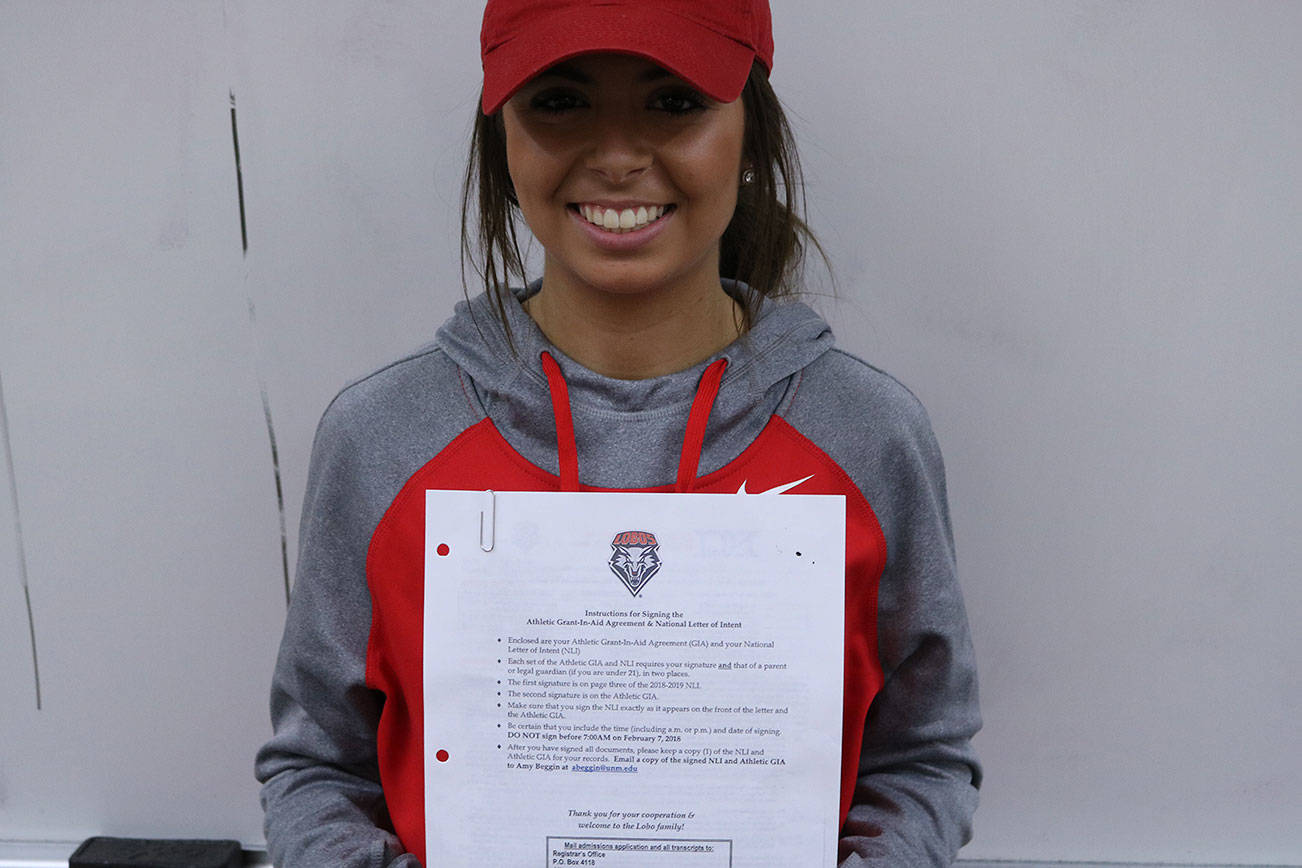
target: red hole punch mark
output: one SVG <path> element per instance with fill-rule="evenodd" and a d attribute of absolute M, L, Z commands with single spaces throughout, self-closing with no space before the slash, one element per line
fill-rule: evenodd
<path fill-rule="evenodd" d="M 441 557 L 446 557 L 450 552 L 449 546 L 445 543 L 441 543 L 436 547 L 437 554 Z"/>
<path fill-rule="evenodd" d="M 449 753 L 445 750 L 437 750 L 436 759 L 440 762 L 447 762 L 449 758 Z"/>

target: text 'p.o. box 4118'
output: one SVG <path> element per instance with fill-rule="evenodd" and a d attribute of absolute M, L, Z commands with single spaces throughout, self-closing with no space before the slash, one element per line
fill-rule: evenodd
<path fill-rule="evenodd" d="M 836 866 L 843 680 L 845 508 L 843 496 L 429 491 L 426 495 L 424 635 L 424 726 L 426 853 L 429 864 L 444 866 L 725 866 Z"/>

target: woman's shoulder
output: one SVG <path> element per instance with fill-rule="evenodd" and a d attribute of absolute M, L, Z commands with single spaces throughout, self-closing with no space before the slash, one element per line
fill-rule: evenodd
<path fill-rule="evenodd" d="M 457 366 L 435 342 L 430 342 L 378 367 L 344 385 L 329 402 L 322 414 L 317 431 L 317 442 L 344 442 L 376 448 L 385 444 L 428 440 L 431 433 L 438 439 L 452 436 L 480 419 L 476 404 L 459 374 Z"/>
<path fill-rule="evenodd" d="M 839 347 L 835 347 L 821 356 L 803 371 L 798 389 L 792 402 L 792 410 L 803 414 L 812 413 L 843 423 L 853 421 L 858 425 L 871 427 L 882 433 L 909 434 L 930 433 L 931 427 L 927 412 L 917 395 L 892 374 Z"/>
<path fill-rule="evenodd" d="M 834 348 L 806 368 L 783 416 L 788 423 L 842 469 L 850 477 L 871 506 L 889 541 L 900 529 L 905 517 L 917 513 L 918 506 L 936 502 L 932 494 L 944 491 L 944 463 L 926 410 L 916 395 L 893 375 L 847 352 Z"/>

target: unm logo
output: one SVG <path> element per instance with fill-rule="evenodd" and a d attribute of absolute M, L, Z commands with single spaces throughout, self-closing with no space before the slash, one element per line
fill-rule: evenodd
<path fill-rule="evenodd" d="M 611 570 L 617 575 L 633 596 L 637 596 L 642 588 L 654 577 L 661 567 L 661 562 L 658 552 L 659 543 L 653 533 L 642 531 L 624 531 L 616 535 L 611 543 L 612 553 L 608 562 Z"/>

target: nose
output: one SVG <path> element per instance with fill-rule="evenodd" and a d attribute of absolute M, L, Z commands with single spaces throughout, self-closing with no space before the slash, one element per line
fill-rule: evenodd
<path fill-rule="evenodd" d="M 622 113 L 606 113 L 592 124 L 587 166 L 613 185 L 623 184 L 635 178 L 650 167 L 653 161 L 653 150 L 646 138 L 638 129 L 636 122 Z"/>

